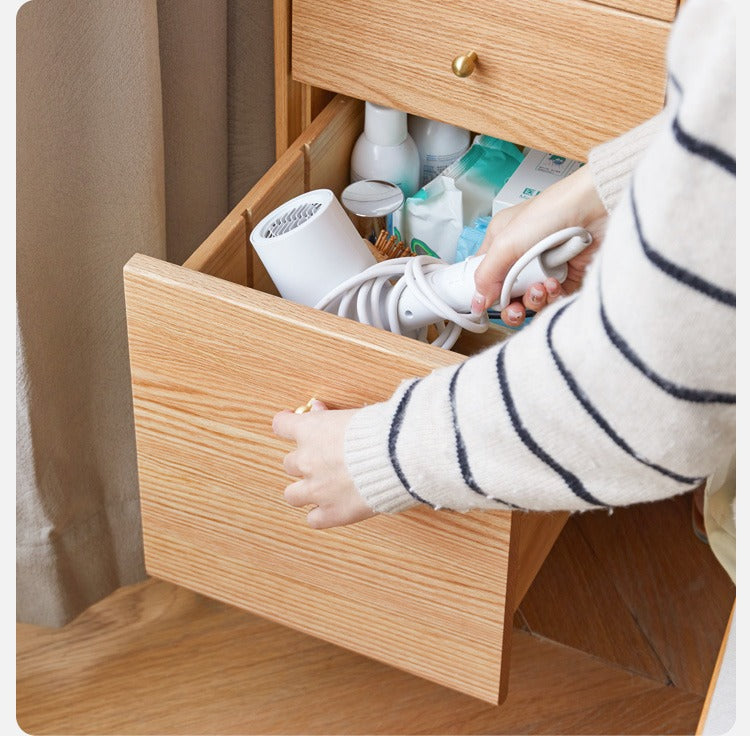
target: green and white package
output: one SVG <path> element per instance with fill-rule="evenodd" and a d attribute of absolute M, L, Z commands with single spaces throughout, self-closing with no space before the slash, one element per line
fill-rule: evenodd
<path fill-rule="evenodd" d="M 493 199 L 523 160 L 522 152 L 512 143 L 485 135 L 476 137 L 468 151 L 412 197 L 406 199 L 403 207 L 394 214 L 394 234 L 415 253 L 432 255 L 454 263 L 458 239 L 463 229 L 477 218 L 491 214 Z"/>
<path fill-rule="evenodd" d="M 413 196 L 406 199 L 403 206 L 393 214 L 394 235 L 406 245 L 413 253 L 443 258 L 451 262 L 455 256 L 455 247 L 463 228 L 462 193 L 456 186 L 453 179 L 439 175 L 427 184 Z M 453 248 L 453 258 L 450 252 L 451 244 Z"/>

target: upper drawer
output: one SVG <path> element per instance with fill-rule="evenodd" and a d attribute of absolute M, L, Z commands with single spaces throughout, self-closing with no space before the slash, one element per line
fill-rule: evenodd
<path fill-rule="evenodd" d="M 665 49 L 670 23 L 579 0 L 491 0 L 442 4 L 434 0 L 363 0 L 355 4 L 328 0 L 294 0 L 292 18 L 292 74 L 300 81 L 500 137 L 521 144 L 584 160 L 591 147 L 622 132 L 658 112 L 663 104 L 665 81 Z M 473 74 L 461 79 L 452 72 L 453 58 L 474 51 L 478 59 Z"/>

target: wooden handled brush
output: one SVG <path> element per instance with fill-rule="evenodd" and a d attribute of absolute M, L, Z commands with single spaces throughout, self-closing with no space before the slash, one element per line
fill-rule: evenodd
<path fill-rule="evenodd" d="M 386 230 L 381 230 L 374 244 L 367 241 L 368 246 L 378 262 L 397 258 L 406 257 L 414 255 L 407 246 L 394 235 L 389 236 Z"/>

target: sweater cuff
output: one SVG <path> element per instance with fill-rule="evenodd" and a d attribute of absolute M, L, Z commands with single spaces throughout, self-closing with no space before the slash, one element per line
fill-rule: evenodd
<path fill-rule="evenodd" d="M 346 465 L 360 495 L 372 510 L 379 513 L 395 513 L 417 505 L 416 499 L 410 495 L 400 480 L 390 459 L 388 440 L 394 412 L 392 401 L 371 405 L 360 410 L 355 414 L 346 431 L 344 449 Z"/>
<path fill-rule="evenodd" d="M 597 192 L 608 213 L 613 211 L 630 179 L 633 169 L 660 126 L 664 111 L 621 136 L 598 146 L 590 151 L 588 162 Z"/>

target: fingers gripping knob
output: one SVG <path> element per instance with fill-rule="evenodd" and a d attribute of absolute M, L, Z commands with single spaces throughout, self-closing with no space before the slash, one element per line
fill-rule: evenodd
<path fill-rule="evenodd" d="M 313 396 L 306 404 L 297 407 L 294 411 L 295 414 L 301 414 L 318 411 L 322 410 L 327 408 L 325 404 Z"/>

